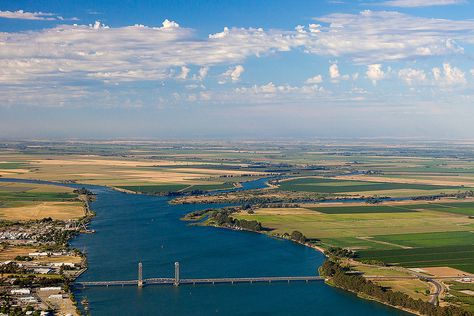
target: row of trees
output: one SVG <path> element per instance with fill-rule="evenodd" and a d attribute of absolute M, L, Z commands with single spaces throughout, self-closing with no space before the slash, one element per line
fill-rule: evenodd
<path fill-rule="evenodd" d="M 433 305 L 420 299 L 416 300 L 406 294 L 399 292 L 394 292 L 389 289 L 379 286 L 359 275 L 350 275 L 346 274 L 346 270 L 336 262 L 330 260 L 326 260 L 320 269 L 320 273 L 325 276 L 332 277 L 332 281 L 335 286 L 350 291 L 367 295 L 380 301 L 391 305 L 400 307 L 419 312 L 424 315 L 441 316 L 472 316 L 474 314 L 470 312 L 454 306 L 441 307 Z"/>

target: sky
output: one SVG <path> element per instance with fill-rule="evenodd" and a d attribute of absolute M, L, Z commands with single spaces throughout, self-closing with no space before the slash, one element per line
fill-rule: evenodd
<path fill-rule="evenodd" d="M 306 138 L 329 137 L 360 138 L 407 137 L 433 139 L 474 138 L 474 0 L 315 0 L 285 1 L 281 0 L 119 1 L 48 1 L 0 0 L 0 138 L 150 138 L 165 139 L 236 138 Z"/>

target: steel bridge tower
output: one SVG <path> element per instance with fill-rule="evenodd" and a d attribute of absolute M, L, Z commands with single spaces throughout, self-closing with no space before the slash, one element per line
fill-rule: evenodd
<path fill-rule="evenodd" d="M 174 284 L 175 286 L 179 286 L 180 280 L 180 273 L 179 262 L 175 262 L 175 277 Z"/>
<path fill-rule="evenodd" d="M 138 281 L 137 283 L 138 287 L 143 287 L 144 283 L 143 282 L 143 275 L 142 262 L 139 262 L 138 265 Z"/>

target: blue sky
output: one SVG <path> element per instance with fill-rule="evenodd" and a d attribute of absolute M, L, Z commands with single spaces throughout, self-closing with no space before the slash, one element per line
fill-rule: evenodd
<path fill-rule="evenodd" d="M 95 1 L 0 1 L 0 138 L 40 137 L 109 138 L 114 137 L 183 138 L 378 137 L 469 138 L 474 137 L 474 46 L 474 3 L 461 0 L 378 0 L 356 1 L 331 0 L 311 1 Z"/>

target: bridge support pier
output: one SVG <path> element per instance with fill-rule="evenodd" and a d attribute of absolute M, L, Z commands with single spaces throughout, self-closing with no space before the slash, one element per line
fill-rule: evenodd
<path fill-rule="evenodd" d="M 175 262 L 175 277 L 174 284 L 175 286 L 179 286 L 180 282 L 180 273 L 179 262 Z"/>
<path fill-rule="evenodd" d="M 138 265 L 138 279 L 137 286 L 139 287 L 143 287 L 143 277 L 142 262 L 139 262 Z"/>

